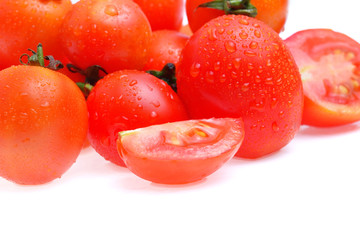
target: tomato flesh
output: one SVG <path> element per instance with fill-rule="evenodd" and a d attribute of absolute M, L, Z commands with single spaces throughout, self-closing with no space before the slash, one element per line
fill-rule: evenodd
<path fill-rule="evenodd" d="M 303 124 L 321 127 L 342 125 L 360 120 L 360 44 L 343 34 L 326 29 L 309 29 L 295 34 L 286 40 L 287 45 L 289 46 L 294 56 L 299 67 L 303 84 L 305 99 L 304 103 Z"/>
<path fill-rule="evenodd" d="M 238 118 L 210 118 L 212 119 L 194 120 L 189 120 L 150 126 L 145 128 L 121 132 L 117 141 L 118 152 L 125 163 L 130 170 L 137 175 L 142 178 L 153 182 L 165 184 L 182 184 L 197 181 L 202 179 L 219 169 L 223 164 L 234 156 L 243 141 L 244 135 L 243 121 Z"/>

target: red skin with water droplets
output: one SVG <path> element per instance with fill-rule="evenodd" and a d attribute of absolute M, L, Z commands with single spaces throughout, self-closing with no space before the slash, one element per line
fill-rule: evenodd
<path fill-rule="evenodd" d="M 136 69 L 141 70 L 144 66 L 147 60 L 147 55 L 146 50 L 149 46 L 151 34 L 151 29 L 150 24 L 145 15 L 137 4 L 130 0 L 123 0 L 119 1 L 113 0 L 83 0 L 74 4 L 72 9 L 67 15 L 61 27 L 61 44 L 64 51 L 70 62 L 83 69 L 93 65 L 99 65 L 105 69 L 109 73 L 117 70 L 126 69 Z"/>
<path fill-rule="evenodd" d="M 62 49 L 59 46 L 59 29 L 66 14 L 71 8 L 72 4 L 70 0 L 54 1 L 50 1 L 30 0 L 26 1 L 0 0 L 0 14 L 1 18 L 0 31 L 0 70 L 11 66 L 20 64 L 19 57 L 24 53 L 29 53 L 28 48 L 35 50 L 38 44 L 42 43 L 45 55 L 52 55 L 59 60 L 63 60 L 64 56 Z"/>
<path fill-rule="evenodd" d="M 134 70 L 122 70 L 107 75 L 96 84 L 87 99 L 89 115 L 89 129 L 88 138 L 93 148 L 106 159 L 120 166 L 125 166 L 117 151 L 116 143 L 119 131 L 130 130 L 151 125 L 188 119 L 186 111 L 182 103 L 174 91 L 163 81 L 145 72 Z"/>
<path fill-rule="evenodd" d="M 290 142 L 300 127 L 303 104 L 303 96 L 302 85 L 298 69 L 292 56 L 287 48 L 276 32 L 259 20 L 245 16 L 223 15 L 207 23 L 192 36 L 183 51 L 179 62 L 177 75 L 178 93 L 189 111 L 190 117 L 197 118 L 222 117 L 242 117 L 245 125 L 245 139 L 237 155 L 246 158 L 257 158 L 278 150 Z"/>
<path fill-rule="evenodd" d="M 152 30 L 154 31 L 166 29 L 173 30 L 179 30 L 182 25 L 184 8 L 184 4 L 183 0 L 134 0 L 134 2 L 138 4 L 147 17 L 150 23 Z"/>
<path fill-rule="evenodd" d="M 150 46 L 148 50 L 148 59 L 147 63 L 144 68 L 144 70 L 160 70 L 168 63 L 172 63 L 176 66 L 179 60 L 181 52 L 187 42 L 189 38 L 188 36 L 184 34 L 177 31 L 171 30 L 159 30 L 153 32 Z"/>

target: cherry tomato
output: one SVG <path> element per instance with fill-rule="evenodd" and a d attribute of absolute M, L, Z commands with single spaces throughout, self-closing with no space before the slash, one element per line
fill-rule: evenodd
<path fill-rule="evenodd" d="M 300 127 L 303 103 L 302 85 L 299 72 L 293 57 L 277 33 L 262 22 L 256 19 L 241 15 L 224 15 L 208 22 L 193 35 L 183 50 L 178 64 L 177 79 L 178 94 L 183 101 L 191 117 L 196 118 L 223 117 L 240 117 L 244 120 L 245 130 L 245 138 L 237 156 L 249 158 L 256 158 L 273 152 L 285 146 L 294 136 Z"/>
<path fill-rule="evenodd" d="M 191 120 L 155 125 L 144 128 L 122 132 L 120 133 L 117 143 L 119 154 L 124 160 L 129 170 L 140 177 L 153 182 L 165 184 L 182 184 L 200 180 L 211 174 L 221 167 L 224 163 L 233 157 L 239 148 L 244 138 L 244 131 L 242 119 L 222 118 L 216 119 L 212 119 L 196 120 Z"/>
<path fill-rule="evenodd" d="M 174 91 L 163 81 L 145 72 L 134 70 L 123 70 L 107 75 L 97 83 L 90 93 L 87 100 L 89 115 L 89 133 L 88 137 L 91 144 L 96 151 L 106 159 L 118 165 L 125 166 L 119 155 L 116 148 L 116 141 L 118 137 L 118 132 L 148 126 L 154 124 L 169 122 L 187 119 L 187 114 L 183 105 Z"/>
<path fill-rule="evenodd" d="M 49 1 L 33 0 L 20 0 L 16 1 L 12 0 L 0 0 L 0 15 L 2 19 L 2 23 L 0 25 L 0 70 L 11 66 L 12 65 L 19 65 L 19 57 L 30 48 L 35 49 L 38 43 L 42 43 L 44 46 L 45 55 L 52 55 L 57 59 L 62 60 L 64 55 L 59 45 L 59 29 L 66 14 L 71 8 L 72 4 L 70 0 Z"/>
<path fill-rule="evenodd" d="M 1 88 L 0 95 L 1 102 L 0 107 L 0 176 L 19 184 L 32 185 L 46 183 L 62 176 L 72 165 L 80 153 L 86 137 L 88 124 L 86 102 L 81 92 L 74 82 L 62 74 L 42 67 L 18 65 L 0 71 L 0 84 Z"/>
<path fill-rule="evenodd" d="M 134 0 L 134 2 L 138 4 L 141 8 L 145 14 L 149 21 L 153 31 L 165 29 L 172 30 L 179 30 L 182 24 L 184 11 L 184 4 L 183 0 Z"/>
<path fill-rule="evenodd" d="M 257 11 L 256 18 L 264 22 L 271 27 L 278 33 L 282 31 L 286 22 L 288 6 L 288 0 L 241 0 L 244 2 L 249 2 L 251 5 L 256 7 Z M 229 6 L 231 1 L 226 0 L 217 0 L 213 1 L 220 4 L 222 10 L 218 9 L 201 7 L 199 5 L 212 1 L 206 0 L 186 0 L 186 11 L 189 24 L 190 28 L 194 32 L 207 22 L 212 19 L 225 14 L 223 5 Z M 233 9 L 229 14 L 235 14 L 238 9 Z M 231 2 L 238 3 L 242 2 L 240 0 Z M 234 4 L 235 8 L 239 7 L 235 4 Z M 229 4 L 225 4 L 226 1 Z"/>
<path fill-rule="evenodd" d="M 172 63 L 176 66 L 179 60 L 181 51 L 183 49 L 189 38 L 189 37 L 179 32 L 171 30 L 157 30 L 159 31 L 154 31 L 152 37 L 150 46 L 148 52 L 148 56 L 149 58 L 147 63 L 144 68 L 144 70 L 161 70 L 168 63 Z"/>
<path fill-rule="evenodd" d="M 295 59 L 300 69 L 304 89 L 305 101 L 304 106 L 303 123 L 309 125 L 322 127 L 342 125 L 360 120 L 360 44 L 344 34 L 327 29 L 310 29 L 298 32 L 286 39 L 286 43 L 292 52 Z"/>
<path fill-rule="evenodd" d="M 61 27 L 61 44 L 68 58 L 73 64 L 82 69 L 85 69 L 93 65 L 99 65 L 105 69 L 108 73 L 121 69 L 142 69 L 146 62 L 147 58 L 146 52 L 150 42 L 151 32 L 151 27 L 146 17 L 137 4 L 130 0 L 81 0 L 74 4 L 72 9 L 67 15 Z"/>

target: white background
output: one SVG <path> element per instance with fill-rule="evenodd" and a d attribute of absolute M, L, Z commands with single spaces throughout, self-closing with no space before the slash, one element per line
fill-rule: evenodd
<path fill-rule="evenodd" d="M 62 178 L 41 186 L 22 186 L 0 179 L 0 239 L 64 239 L 168 239 L 243 239 L 248 240 L 257 239 L 316 240 L 325 239 L 360 240 L 360 123 L 340 127 L 323 129 L 303 127 L 292 142 L 280 151 L 256 161 L 246 161 L 234 158 L 218 171 L 204 180 L 193 184 L 178 186 L 169 186 L 150 183 L 137 177 L 124 168 L 118 167 L 104 160 L 91 149 L 84 150 L 74 165 Z M 285 29 L 281 36 L 285 38 L 299 30 L 318 27 L 330 28 L 347 34 L 360 42 L 360 4 L 355 0 L 290 0 L 288 19 Z"/>

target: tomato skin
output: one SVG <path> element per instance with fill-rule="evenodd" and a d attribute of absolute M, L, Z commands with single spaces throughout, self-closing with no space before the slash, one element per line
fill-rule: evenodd
<path fill-rule="evenodd" d="M 66 14 L 71 8 L 72 4 L 70 0 L 49 1 L 33 0 L 21 0 L 17 1 L 9 0 L 0 0 L 0 15 L 2 18 L 2 24 L 0 24 L 0 47 L 0 70 L 11 66 L 12 65 L 20 65 L 19 58 L 23 53 L 28 53 L 27 48 L 35 49 L 39 43 L 43 43 L 45 55 L 52 55 L 57 59 L 61 60 L 65 56 L 59 46 L 59 32 L 58 30 Z"/>
<path fill-rule="evenodd" d="M 60 177 L 72 166 L 80 152 L 85 141 L 87 130 L 87 111 L 85 99 L 75 83 L 64 75 L 51 70 L 40 67 L 18 65 L 0 71 L 0 84 L 2 88 L 0 95 L 2 102 L 0 106 L 0 176 L 19 184 L 32 185 L 46 183 Z"/>
<path fill-rule="evenodd" d="M 201 28 L 192 36 L 182 52 L 178 66 L 177 78 L 178 94 L 183 101 L 189 113 L 191 118 L 228 117 L 241 117 L 244 121 L 246 135 L 243 143 L 237 155 L 246 158 L 257 158 L 280 149 L 292 140 L 300 126 L 302 113 L 303 101 L 302 85 L 299 72 L 292 55 L 276 32 L 257 19 L 237 15 L 224 15 L 210 21 Z"/>
<path fill-rule="evenodd" d="M 288 0 L 253 0 L 249 1 L 257 8 L 257 14 L 256 18 L 264 22 L 272 28 L 277 32 L 280 33 L 283 29 L 286 21 L 288 8 Z M 186 3 L 186 12 L 190 28 L 191 28 L 192 32 L 196 31 L 207 22 L 212 19 L 225 14 L 223 10 L 214 9 L 198 7 L 199 5 L 210 1 L 206 0 L 187 0 Z"/>
<path fill-rule="evenodd" d="M 145 71 L 150 70 L 158 70 L 158 71 L 162 70 L 164 66 L 168 63 L 172 63 L 176 66 L 179 60 L 181 52 L 187 42 L 189 37 L 179 32 L 171 30 L 159 30 L 153 32 L 150 46 L 148 50 L 148 59 L 147 63 L 144 68 Z"/>
<path fill-rule="evenodd" d="M 154 31 L 166 29 L 171 30 L 179 30 L 182 24 L 183 18 L 184 5 L 183 0 L 134 0 L 135 3 L 137 3 L 145 14 L 149 21 L 152 29 Z"/>
<path fill-rule="evenodd" d="M 156 124 L 187 119 L 187 113 L 182 103 L 174 91 L 163 81 L 145 72 L 134 70 L 123 70 L 107 75 L 96 84 L 87 99 L 87 103 L 89 112 L 89 132 L 88 136 L 90 143 L 96 151 L 106 159 L 120 166 L 125 166 L 116 149 L 116 141 L 118 136 L 118 132 Z"/>
<path fill-rule="evenodd" d="M 360 60 L 360 44 L 344 34 L 327 29 L 308 29 L 295 33 L 284 41 L 290 49 L 299 67 L 303 82 L 305 99 L 304 101 L 303 124 L 318 127 L 325 127 L 338 126 L 355 122 L 360 120 L 360 68 L 359 64 Z M 336 86 L 344 87 L 345 93 L 336 93 Z"/>
<path fill-rule="evenodd" d="M 199 181 L 217 170 L 226 162 L 234 156 L 242 142 L 244 135 L 243 123 L 241 119 L 227 119 L 214 119 L 192 120 L 155 125 L 145 128 L 122 132 L 117 141 L 118 150 L 120 155 L 124 160 L 129 169 L 138 176 L 142 178 L 156 183 L 167 184 L 181 184 Z"/>
<path fill-rule="evenodd" d="M 146 52 L 150 42 L 151 32 L 151 27 L 146 17 L 137 4 L 130 0 L 81 0 L 73 5 L 72 9 L 66 16 L 61 28 L 61 44 L 69 60 L 75 65 L 83 69 L 93 65 L 99 65 L 105 69 L 108 73 L 123 69 L 142 69 L 146 62 L 147 58 Z"/>

